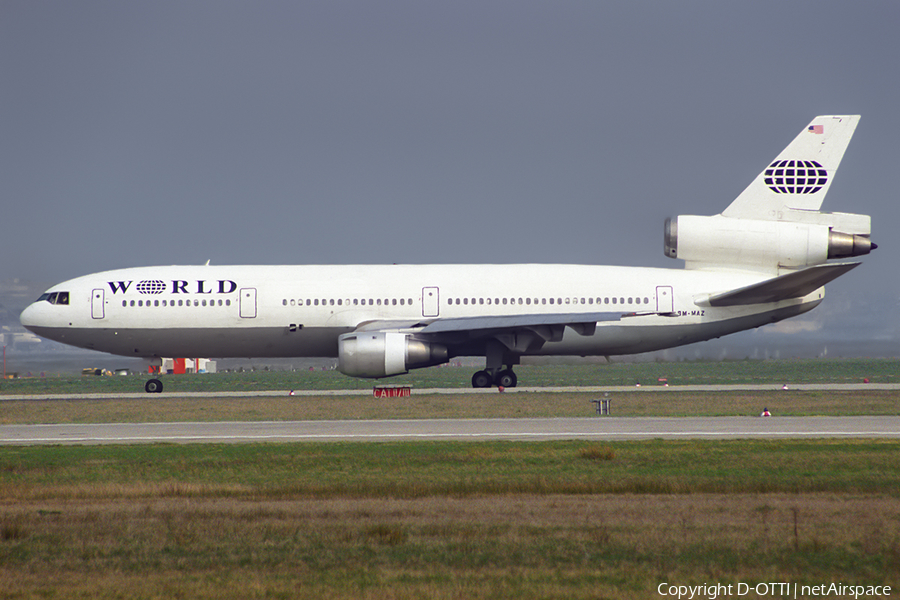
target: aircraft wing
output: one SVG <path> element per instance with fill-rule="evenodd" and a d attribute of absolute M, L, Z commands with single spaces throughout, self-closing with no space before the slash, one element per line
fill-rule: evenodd
<path fill-rule="evenodd" d="M 620 312 L 587 312 L 574 313 L 536 314 L 425 319 L 417 322 L 405 321 L 372 321 L 358 325 L 356 331 L 374 331 L 397 330 L 428 337 L 450 343 L 464 343 L 478 339 L 493 338 L 501 341 L 511 350 L 523 351 L 527 348 L 539 347 L 548 341 L 560 341 L 567 326 L 580 335 L 594 335 L 598 321 L 616 321 L 627 315 Z"/>
<path fill-rule="evenodd" d="M 603 321 L 613 321 L 620 320 L 623 313 L 619 312 L 593 312 L 585 313 L 539 314 L 465 317 L 459 318 L 437 319 L 418 331 L 425 334 L 452 332 L 480 330 L 494 330 L 527 328 L 556 325 L 577 328 Z"/>
<path fill-rule="evenodd" d="M 793 298 L 800 298 L 812 292 L 856 267 L 862 263 L 839 263 L 819 265 L 783 275 L 745 287 L 712 295 L 697 302 L 698 305 L 718 307 L 770 303 Z"/>
<path fill-rule="evenodd" d="M 399 321 L 392 320 L 370 321 L 360 324 L 355 331 L 404 330 L 417 333 L 430 334 L 524 329 L 547 326 L 571 326 L 577 330 L 604 321 L 618 321 L 627 313 L 617 312 L 590 312 L 588 313 L 564 313 L 487 316 L 448 318 L 430 318 L 414 321 L 409 320 Z"/>

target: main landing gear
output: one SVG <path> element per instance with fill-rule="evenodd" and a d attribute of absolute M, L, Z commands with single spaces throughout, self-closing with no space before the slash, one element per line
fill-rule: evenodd
<path fill-rule="evenodd" d="M 159 379 L 151 378 L 145 384 L 145 391 L 148 393 L 161 393 L 163 390 L 163 384 Z"/>
<path fill-rule="evenodd" d="M 501 371 L 492 373 L 493 369 L 489 369 L 476 372 L 472 378 L 472 386 L 475 388 L 487 388 L 496 385 L 499 387 L 509 388 L 516 387 L 517 383 L 517 377 L 513 370 L 509 367 Z"/>

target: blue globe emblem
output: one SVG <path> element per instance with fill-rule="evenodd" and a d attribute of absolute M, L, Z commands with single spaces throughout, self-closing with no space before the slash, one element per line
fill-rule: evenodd
<path fill-rule="evenodd" d="M 160 280 L 142 280 L 136 286 L 136 290 L 142 294 L 160 294 L 164 292 L 166 288 L 165 282 Z"/>
<path fill-rule="evenodd" d="M 765 171 L 765 182 L 774 193 L 802 194 L 811 194 L 819 191 L 827 182 L 827 173 L 821 164 L 816 161 L 788 160 L 774 161 Z"/>

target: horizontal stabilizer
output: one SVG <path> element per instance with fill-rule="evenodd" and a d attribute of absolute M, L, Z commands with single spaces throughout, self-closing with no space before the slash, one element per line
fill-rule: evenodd
<path fill-rule="evenodd" d="M 819 265 L 770 279 L 750 286 L 712 295 L 696 304 L 705 306 L 722 307 L 769 303 L 795 298 L 800 298 L 814 291 L 861 264 L 862 263 L 840 263 Z"/>

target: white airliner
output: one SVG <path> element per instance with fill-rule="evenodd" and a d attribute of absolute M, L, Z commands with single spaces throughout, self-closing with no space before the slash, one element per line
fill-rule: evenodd
<path fill-rule="evenodd" d="M 473 387 L 516 386 L 514 367 L 523 355 L 619 355 L 640 353 L 707 340 L 800 315 L 822 303 L 825 284 L 860 264 L 828 261 L 868 254 L 872 249 L 870 216 L 818 211 L 858 122 L 859 116 L 816 116 L 721 214 L 713 216 L 680 216 L 665 223 L 665 254 L 685 262 L 683 269 L 544 264 L 498 265 L 285 266 L 164 266 L 121 269 L 79 277 L 52 287 L 21 314 L 22 325 L 40 336 L 79 347 L 158 361 L 163 357 L 338 357 L 338 369 L 348 376 L 380 378 L 440 364 L 458 356 L 485 356 L 487 367 L 472 376 Z M 150 379 L 146 391 L 161 392 L 162 382 Z"/>

